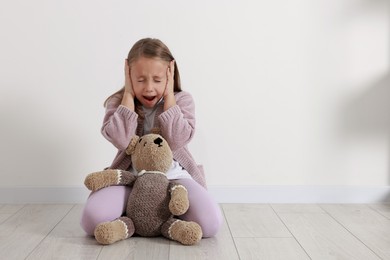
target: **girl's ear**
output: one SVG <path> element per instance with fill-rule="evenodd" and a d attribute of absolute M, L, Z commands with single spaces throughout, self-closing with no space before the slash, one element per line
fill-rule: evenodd
<path fill-rule="evenodd" d="M 135 135 L 136 136 L 133 136 L 127 148 L 126 149 L 126 154 L 128 155 L 132 155 L 134 152 L 136 146 L 139 139 L 139 136 Z"/>

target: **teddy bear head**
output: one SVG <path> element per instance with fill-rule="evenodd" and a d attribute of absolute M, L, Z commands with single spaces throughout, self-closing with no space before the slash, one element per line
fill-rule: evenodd
<path fill-rule="evenodd" d="M 131 155 L 132 163 L 133 167 L 139 172 L 143 170 L 148 171 L 157 171 L 165 173 L 168 171 L 172 164 L 173 157 L 172 152 L 169 146 L 167 141 L 160 135 L 156 134 L 148 134 L 141 137 L 135 136 L 132 139 L 127 149 L 126 150 L 126 154 Z"/>

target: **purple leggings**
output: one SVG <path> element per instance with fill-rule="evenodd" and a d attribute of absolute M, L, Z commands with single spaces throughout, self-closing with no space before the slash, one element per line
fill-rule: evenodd
<path fill-rule="evenodd" d="M 111 186 L 92 193 L 87 200 L 81 218 L 81 226 L 88 235 L 93 235 L 95 227 L 100 223 L 114 220 L 123 215 L 126 210 L 128 196 L 131 192 L 131 188 L 124 186 Z M 202 227 L 203 237 L 211 237 L 215 235 L 221 226 L 223 219 L 219 205 L 215 201 L 210 195 L 205 188 L 192 179 L 180 179 L 174 181 L 185 186 L 188 192 L 190 207 L 186 213 L 178 218 L 189 221 L 195 221 Z"/>

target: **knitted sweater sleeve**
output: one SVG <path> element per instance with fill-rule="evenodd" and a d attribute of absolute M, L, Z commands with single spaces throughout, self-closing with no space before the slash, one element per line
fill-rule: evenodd
<path fill-rule="evenodd" d="M 125 150 L 127 147 L 131 139 L 136 133 L 138 116 L 135 112 L 128 109 L 127 107 L 120 105 L 121 101 L 121 98 L 117 96 L 113 96 L 107 103 L 105 115 L 103 121 L 103 125 L 101 129 L 102 135 L 118 149 L 121 150 Z"/>
<path fill-rule="evenodd" d="M 188 144 L 193 137 L 195 132 L 195 107 L 194 102 L 191 95 L 187 92 L 181 91 L 183 92 L 176 93 L 175 97 L 176 99 L 176 105 L 170 108 L 159 115 L 158 119 L 160 123 L 161 132 L 163 136 L 168 142 L 170 146 L 173 151 L 183 147 Z"/>

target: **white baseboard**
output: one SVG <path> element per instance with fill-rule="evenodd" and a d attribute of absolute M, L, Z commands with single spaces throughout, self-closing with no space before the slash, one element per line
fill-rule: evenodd
<path fill-rule="evenodd" d="M 208 189 L 217 202 L 222 203 L 381 203 L 385 202 L 390 203 L 390 186 L 332 186 L 278 185 L 244 186 L 214 186 L 210 185 Z M 21 203 L 84 203 L 88 196 L 89 192 L 85 187 L 79 186 L 74 187 L 0 187 L 0 204 Z"/>
<path fill-rule="evenodd" d="M 85 187 L 79 186 L 65 187 L 60 187 L 0 187 L 0 204 L 10 204 L 41 203 L 45 204 L 54 203 L 84 203 L 88 197 L 89 191 Z"/>
<path fill-rule="evenodd" d="M 390 186 L 343 186 L 321 185 L 317 186 L 297 185 L 264 185 L 260 186 L 216 186 L 210 187 L 210 191 L 219 203 L 379 203 L 390 202 Z"/>

